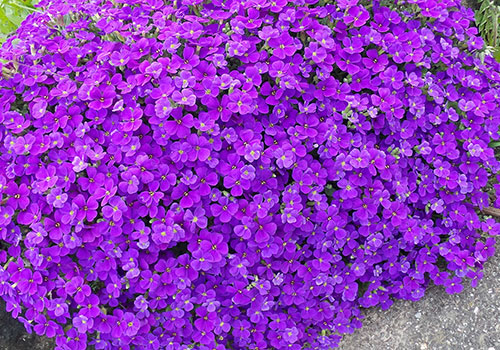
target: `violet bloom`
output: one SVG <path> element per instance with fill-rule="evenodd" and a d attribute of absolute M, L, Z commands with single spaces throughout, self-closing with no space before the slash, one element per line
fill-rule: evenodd
<path fill-rule="evenodd" d="M 23 210 L 27 208 L 30 202 L 30 198 L 29 195 L 30 191 L 27 185 L 23 183 L 19 185 L 12 181 L 10 181 L 4 193 L 10 197 L 7 200 L 7 205 L 11 207 L 14 210 L 18 209 L 18 208 Z"/>
<path fill-rule="evenodd" d="M 124 331 L 123 333 L 127 336 L 131 337 L 135 335 L 138 331 L 141 325 L 140 321 L 136 318 L 133 313 L 129 312 L 126 312 L 123 316 L 122 322 L 125 326 Z"/>
<path fill-rule="evenodd" d="M 97 215 L 97 210 L 99 205 L 95 197 L 89 197 L 86 199 L 82 194 L 78 194 L 73 200 L 73 204 L 77 205 L 77 213 L 76 218 L 81 221 L 86 220 L 92 222 Z"/>
<path fill-rule="evenodd" d="M 255 241 L 258 243 L 263 243 L 268 241 L 272 235 L 276 232 L 277 228 L 277 226 L 273 221 L 272 223 L 272 218 L 269 216 L 259 220 L 257 228 L 258 228 L 256 233 L 255 234 Z"/>
<path fill-rule="evenodd" d="M 153 99 L 162 101 L 167 101 L 169 96 L 171 95 L 175 88 L 170 77 L 169 77 L 162 80 L 160 80 L 160 83 L 158 87 L 153 89 L 150 95 Z"/>
<path fill-rule="evenodd" d="M 290 65 L 285 63 L 281 61 L 276 61 L 272 63 L 269 71 L 269 75 L 274 78 L 280 78 L 284 77 L 287 73 L 290 67 Z"/>
<path fill-rule="evenodd" d="M 116 96 L 115 90 L 113 86 L 105 86 L 107 87 L 100 88 L 96 87 L 91 90 L 89 95 L 92 100 L 89 104 L 89 107 L 95 110 L 99 110 L 109 108 L 113 104 L 113 100 Z"/>
<path fill-rule="evenodd" d="M 109 199 L 115 195 L 117 190 L 117 186 L 115 186 L 113 180 L 111 179 L 106 179 L 104 183 L 104 186 L 99 188 L 93 193 L 92 197 L 97 200 L 101 199 L 101 205 L 105 205 L 108 203 Z"/>
<path fill-rule="evenodd" d="M 64 204 L 67 200 L 68 198 L 68 194 L 64 193 L 63 192 L 61 188 L 55 188 L 48 194 L 47 198 L 47 202 L 56 208 L 62 208 Z"/>
<path fill-rule="evenodd" d="M 185 89 L 184 89 L 180 92 L 178 91 L 174 91 L 172 95 L 172 99 L 177 103 L 181 105 L 185 105 L 192 106 L 196 103 L 196 96 L 194 95 L 192 90 L 188 88 Z"/>
<path fill-rule="evenodd" d="M 362 221 L 365 221 L 372 218 L 372 217 L 376 215 L 377 211 L 377 207 L 375 203 L 372 199 L 368 197 L 365 197 L 361 200 L 357 199 L 355 204 L 354 203 L 356 211 L 355 214 L 358 219 Z"/>
<path fill-rule="evenodd" d="M 275 38 L 271 38 L 269 41 L 269 45 L 273 50 L 273 55 L 280 59 L 284 59 L 288 56 L 289 57 L 293 56 L 297 49 L 294 44 L 291 36 L 286 32 L 280 36 Z"/>
<path fill-rule="evenodd" d="M 63 238 L 63 242 L 66 248 L 67 247 L 69 249 L 73 249 L 81 245 L 83 243 L 82 242 L 81 238 L 73 234 L 69 235 L 64 235 Z"/>
<path fill-rule="evenodd" d="M 212 204 L 210 207 L 212 214 L 216 217 L 218 217 L 221 222 L 226 223 L 230 221 L 232 217 L 236 214 L 238 208 L 238 204 L 230 201 L 228 197 L 224 196 L 219 199 L 218 204 Z"/>
<path fill-rule="evenodd" d="M 163 224 L 153 225 L 153 230 L 152 239 L 158 244 L 168 244 L 174 237 L 172 227 L 167 227 L 167 226 Z"/>
<path fill-rule="evenodd" d="M 284 330 L 283 337 L 284 340 L 289 343 L 295 343 L 298 339 L 299 330 L 295 327 L 291 327 L 293 328 L 287 328 Z"/>
<path fill-rule="evenodd" d="M 171 158 L 174 162 L 185 162 L 188 160 L 192 147 L 189 143 L 185 142 L 182 143 L 178 142 L 171 145 L 171 154 L 170 156 Z"/>
<path fill-rule="evenodd" d="M 120 220 L 121 218 L 123 213 L 127 211 L 128 209 L 126 205 L 120 197 L 111 197 L 109 200 L 109 204 L 103 207 L 102 211 L 105 218 L 109 218 L 114 220 L 115 222 Z"/>
<path fill-rule="evenodd" d="M 208 221 L 206 216 L 205 215 L 205 211 L 204 209 L 200 207 L 196 207 L 194 213 L 190 211 L 192 210 L 187 209 L 184 215 L 184 220 L 185 220 L 191 223 L 191 231 L 196 226 L 200 228 L 205 228 L 207 227 L 207 223 Z"/>
<path fill-rule="evenodd" d="M 446 292 L 449 294 L 453 294 L 460 293 L 463 289 L 462 280 L 460 277 L 456 276 L 454 277 L 446 280 L 444 284 L 446 288 Z"/>
<path fill-rule="evenodd" d="M 202 271 L 207 271 L 211 269 L 212 265 L 210 261 L 211 255 L 210 251 L 205 251 L 201 249 L 196 249 L 192 254 L 193 258 L 194 258 L 191 263 L 191 266 L 197 271 L 204 270 Z"/>
<path fill-rule="evenodd" d="M 31 111 L 33 118 L 38 119 L 42 118 L 45 115 L 47 106 L 47 102 L 45 101 L 38 101 L 40 102 L 35 103 L 31 109 Z"/>
<path fill-rule="evenodd" d="M 195 170 L 198 177 L 199 178 L 200 186 L 198 189 L 200 196 L 207 196 L 211 191 L 211 186 L 215 186 L 218 182 L 218 176 L 216 172 L 214 172 L 210 171 L 207 167 L 200 167 Z"/>
<path fill-rule="evenodd" d="M 245 153 L 244 154 L 245 159 L 250 162 L 252 162 L 260 158 L 262 149 L 262 145 L 258 143 L 254 143 L 250 144 L 247 144 L 244 149 Z"/>
<path fill-rule="evenodd" d="M 202 307 L 198 309 L 197 308 L 196 313 L 199 318 L 196 319 L 194 323 L 196 328 L 197 328 L 202 331 L 206 331 L 207 332 L 212 330 L 215 326 L 215 322 L 217 315 L 215 312 L 208 312 L 206 308 Z"/>
<path fill-rule="evenodd" d="M 32 148 L 34 143 L 36 139 L 33 135 L 27 134 L 28 135 L 18 137 L 15 142 L 13 146 L 13 150 L 19 155 L 24 154 L 28 154 Z"/>
<path fill-rule="evenodd" d="M 63 79 L 58 83 L 57 87 L 52 89 L 50 93 L 52 96 L 65 98 L 72 94 L 76 91 L 76 87 L 77 88 L 75 83 L 69 79 Z"/>
<path fill-rule="evenodd" d="M 91 292 L 91 290 L 89 286 L 85 284 L 83 278 L 79 276 L 76 276 L 66 283 L 65 290 L 68 294 L 73 295 L 74 298 L 77 303 L 82 303 L 86 297 L 90 296 Z"/>
<path fill-rule="evenodd" d="M 247 180 L 253 180 L 255 177 L 255 168 L 251 165 L 246 165 L 242 167 L 240 171 L 241 171 L 241 178 Z"/>
<path fill-rule="evenodd" d="M 103 184 L 105 179 L 105 175 L 102 173 L 98 172 L 96 168 L 94 167 L 88 167 L 86 170 L 87 173 L 87 177 L 81 177 L 78 179 L 78 183 L 82 188 L 83 190 L 87 191 L 87 190 L 91 193 L 93 193 Z"/>
<path fill-rule="evenodd" d="M 368 11 L 364 8 L 360 6 L 354 6 L 349 8 L 348 12 L 348 16 L 344 17 L 344 20 L 346 24 L 351 24 L 351 23 L 356 27 L 361 27 L 370 19 L 370 15 Z"/>
<path fill-rule="evenodd" d="M 38 285 L 42 283 L 42 278 L 41 274 L 37 271 L 34 273 L 29 269 L 24 269 L 21 273 L 17 288 L 18 288 L 20 292 L 25 294 L 34 295 L 37 291 Z"/>
<path fill-rule="evenodd" d="M 252 109 L 252 103 L 253 103 L 252 99 L 248 94 L 244 93 L 239 90 L 234 90 L 233 93 L 229 94 L 229 101 L 227 106 L 229 110 L 230 110 L 234 113 L 239 113 L 243 115 L 246 114 L 251 113 Z"/>
<path fill-rule="evenodd" d="M 180 75 L 179 76 L 174 78 L 174 83 L 177 88 L 181 89 L 185 89 L 189 87 L 193 87 L 194 86 L 196 82 L 196 78 L 187 71 L 181 71 Z"/>
<path fill-rule="evenodd" d="M 407 218 L 407 214 L 403 204 L 399 202 L 392 202 L 391 205 L 390 209 L 384 209 L 384 210 L 383 214 L 385 219 L 390 219 L 391 224 L 396 227 L 397 226 L 399 226 L 402 222 L 404 220 Z"/>
<path fill-rule="evenodd" d="M 325 49 L 314 42 L 311 42 L 307 48 L 305 50 L 305 58 L 313 60 L 314 62 L 318 64 L 324 61 L 327 56 L 327 53 Z"/>
<path fill-rule="evenodd" d="M 223 240 L 223 236 L 219 234 L 211 234 L 209 238 L 201 241 L 200 245 L 200 249 L 201 249 L 205 252 L 209 252 L 210 257 L 207 261 L 214 262 L 219 262 L 228 252 L 228 248 L 227 244 Z"/>
<path fill-rule="evenodd" d="M 125 49 L 121 49 L 123 50 L 113 52 L 110 56 L 110 63 L 114 66 L 126 66 L 130 59 L 130 52 Z"/>
<path fill-rule="evenodd" d="M 149 184 L 149 191 L 145 191 L 140 194 L 139 197 L 140 201 L 146 205 L 148 207 L 156 207 L 158 206 L 158 202 L 164 197 L 164 193 L 158 191 L 159 187 L 159 182 L 157 181 L 153 181 L 153 182 Z"/>
<path fill-rule="evenodd" d="M 180 199 L 179 205 L 183 208 L 189 208 L 199 202 L 201 198 L 199 192 L 195 189 L 189 189 L 189 187 L 183 183 L 181 183 L 173 189 L 172 196 L 173 199 Z"/>
<path fill-rule="evenodd" d="M 79 333 L 84 333 L 88 330 L 92 328 L 93 324 L 93 320 L 91 317 L 90 319 L 83 315 L 76 316 L 78 317 L 73 318 L 73 326 L 77 329 Z"/>
<path fill-rule="evenodd" d="M 156 100 L 155 108 L 156 116 L 161 119 L 165 119 L 166 118 L 170 115 L 172 110 L 172 106 L 170 101 L 166 99 L 161 99 L 157 101 Z"/>
<path fill-rule="evenodd" d="M 292 151 L 286 151 L 281 148 L 278 148 L 275 153 L 276 160 L 276 164 L 277 164 L 279 168 L 290 168 L 292 165 L 294 161 L 294 155 Z"/>
<path fill-rule="evenodd" d="M 86 169 L 88 165 L 89 164 L 85 162 L 84 159 L 78 156 L 75 156 L 72 162 L 73 166 L 73 170 L 76 172 L 80 172 Z"/>
<path fill-rule="evenodd" d="M 195 134 L 191 134 L 187 139 L 193 150 L 189 154 L 189 160 L 194 161 L 198 159 L 203 162 L 207 160 L 210 155 L 210 145 L 206 138 L 202 136 L 198 136 Z"/>
<path fill-rule="evenodd" d="M 123 192 L 130 194 L 136 193 L 138 190 L 139 181 L 137 177 L 130 172 L 126 172 L 121 175 L 123 181 L 119 183 L 119 189 Z"/>
<path fill-rule="evenodd" d="M 37 315 L 39 316 L 36 316 L 35 320 L 37 324 L 33 328 L 36 333 L 41 336 L 45 335 L 50 338 L 55 336 L 59 328 L 58 324 L 51 320 L 48 320 L 45 315 L 41 314 Z"/>
<path fill-rule="evenodd" d="M 180 114 L 175 110 L 171 113 L 175 120 L 169 120 L 164 122 L 164 127 L 166 132 L 170 135 L 175 135 L 179 138 L 184 138 L 190 135 L 190 128 L 194 125 L 193 118 L 192 114 L 187 114 L 183 115 L 182 113 Z"/>

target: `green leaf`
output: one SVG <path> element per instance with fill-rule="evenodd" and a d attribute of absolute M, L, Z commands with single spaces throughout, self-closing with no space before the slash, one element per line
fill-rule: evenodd
<path fill-rule="evenodd" d="M 0 38 L 0 43 L 5 41 L 7 35 L 8 35 L 17 29 L 18 27 L 27 16 L 34 11 L 37 11 L 33 8 L 33 4 L 38 0 L 0 0 L 0 34 L 2 35 Z"/>
<path fill-rule="evenodd" d="M 488 0 L 479 0 L 479 10 L 475 12 L 476 25 L 482 38 L 483 38 L 488 46 L 496 46 L 500 42 L 499 37 L 499 19 L 500 13 L 499 6 L 496 5 L 494 1 Z"/>
<path fill-rule="evenodd" d="M 499 47 L 495 48 L 495 49 L 493 53 L 493 57 L 497 60 L 495 61 L 500 62 L 500 47 Z"/>
<path fill-rule="evenodd" d="M 4 9 L 0 8 L 0 32 L 5 35 L 9 34 L 11 32 L 17 28 L 17 26 L 11 20 L 7 15 Z"/>

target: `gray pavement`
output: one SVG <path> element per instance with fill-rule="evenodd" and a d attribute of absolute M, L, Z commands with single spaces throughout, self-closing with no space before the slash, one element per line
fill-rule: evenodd
<path fill-rule="evenodd" d="M 53 350 L 54 348 L 53 341 L 45 337 L 38 337 L 35 333 L 29 334 L 26 331 L 23 325 L 19 322 L 11 317 L 10 313 L 5 311 L 5 304 L 2 299 L 0 303 L 0 350 Z"/>
<path fill-rule="evenodd" d="M 340 350 L 496 350 L 500 350 L 500 244 L 497 244 L 497 253 L 485 265 L 484 277 L 475 289 L 467 284 L 461 294 L 449 296 L 441 286 L 431 286 L 423 299 L 417 302 L 397 300 L 389 310 L 370 309 L 365 312 L 366 317 L 363 323 L 363 327 L 344 337 L 341 343 Z"/>

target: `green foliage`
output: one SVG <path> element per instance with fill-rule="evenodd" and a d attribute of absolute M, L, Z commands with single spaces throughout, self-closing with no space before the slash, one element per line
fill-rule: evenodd
<path fill-rule="evenodd" d="M 477 27 L 482 37 L 485 41 L 488 46 L 497 47 L 499 43 L 499 23 L 500 7 L 497 3 L 497 1 L 491 0 L 480 0 L 479 8 L 475 14 Z"/>
<path fill-rule="evenodd" d="M 475 12 L 476 25 L 482 38 L 483 38 L 487 47 L 486 50 L 490 53 L 500 62 L 500 0 L 478 0 L 476 5 L 478 9 Z"/>
<path fill-rule="evenodd" d="M 36 11 L 33 6 L 37 3 L 38 0 L 0 0 L 0 44 L 6 39 L 9 34 L 16 30 L 21 23 L 28 15 L 34 11 Z"/>

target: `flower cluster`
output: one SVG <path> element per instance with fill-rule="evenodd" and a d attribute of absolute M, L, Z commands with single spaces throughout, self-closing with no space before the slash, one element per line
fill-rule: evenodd
<path fill-rule="evenodd" d="M 38 5 L 44 11 L 31 15 L 0 51 L 5 61 L 0 87 L 0 293 L 11 313 L 34 332 L 56 338 L 57 350 L 104 349 L 211 349 L 327 349 L 337 345 L 341 335 L 361 326 L 361 308 L 376 306 L 388 308 L 394 298 L 420 300 L 430 282 L 444 286 L 449 294 L 462 291 L 464 277 L 475 283 L 482 277 L 482 265 L 494 252 L 494 237 L 500 229 L 495 221 L 477 215 L 490 201 L 484 190 L 490 174 L 500 169 L 489 141 L 499 139 L 499 67 L 490 56 L 480 60 L 475 53 L 484 45 L 471 24 L 474 15 L 455 0 L 364 1 L 270 0 L 135 0 L 42 2 Z"/>

